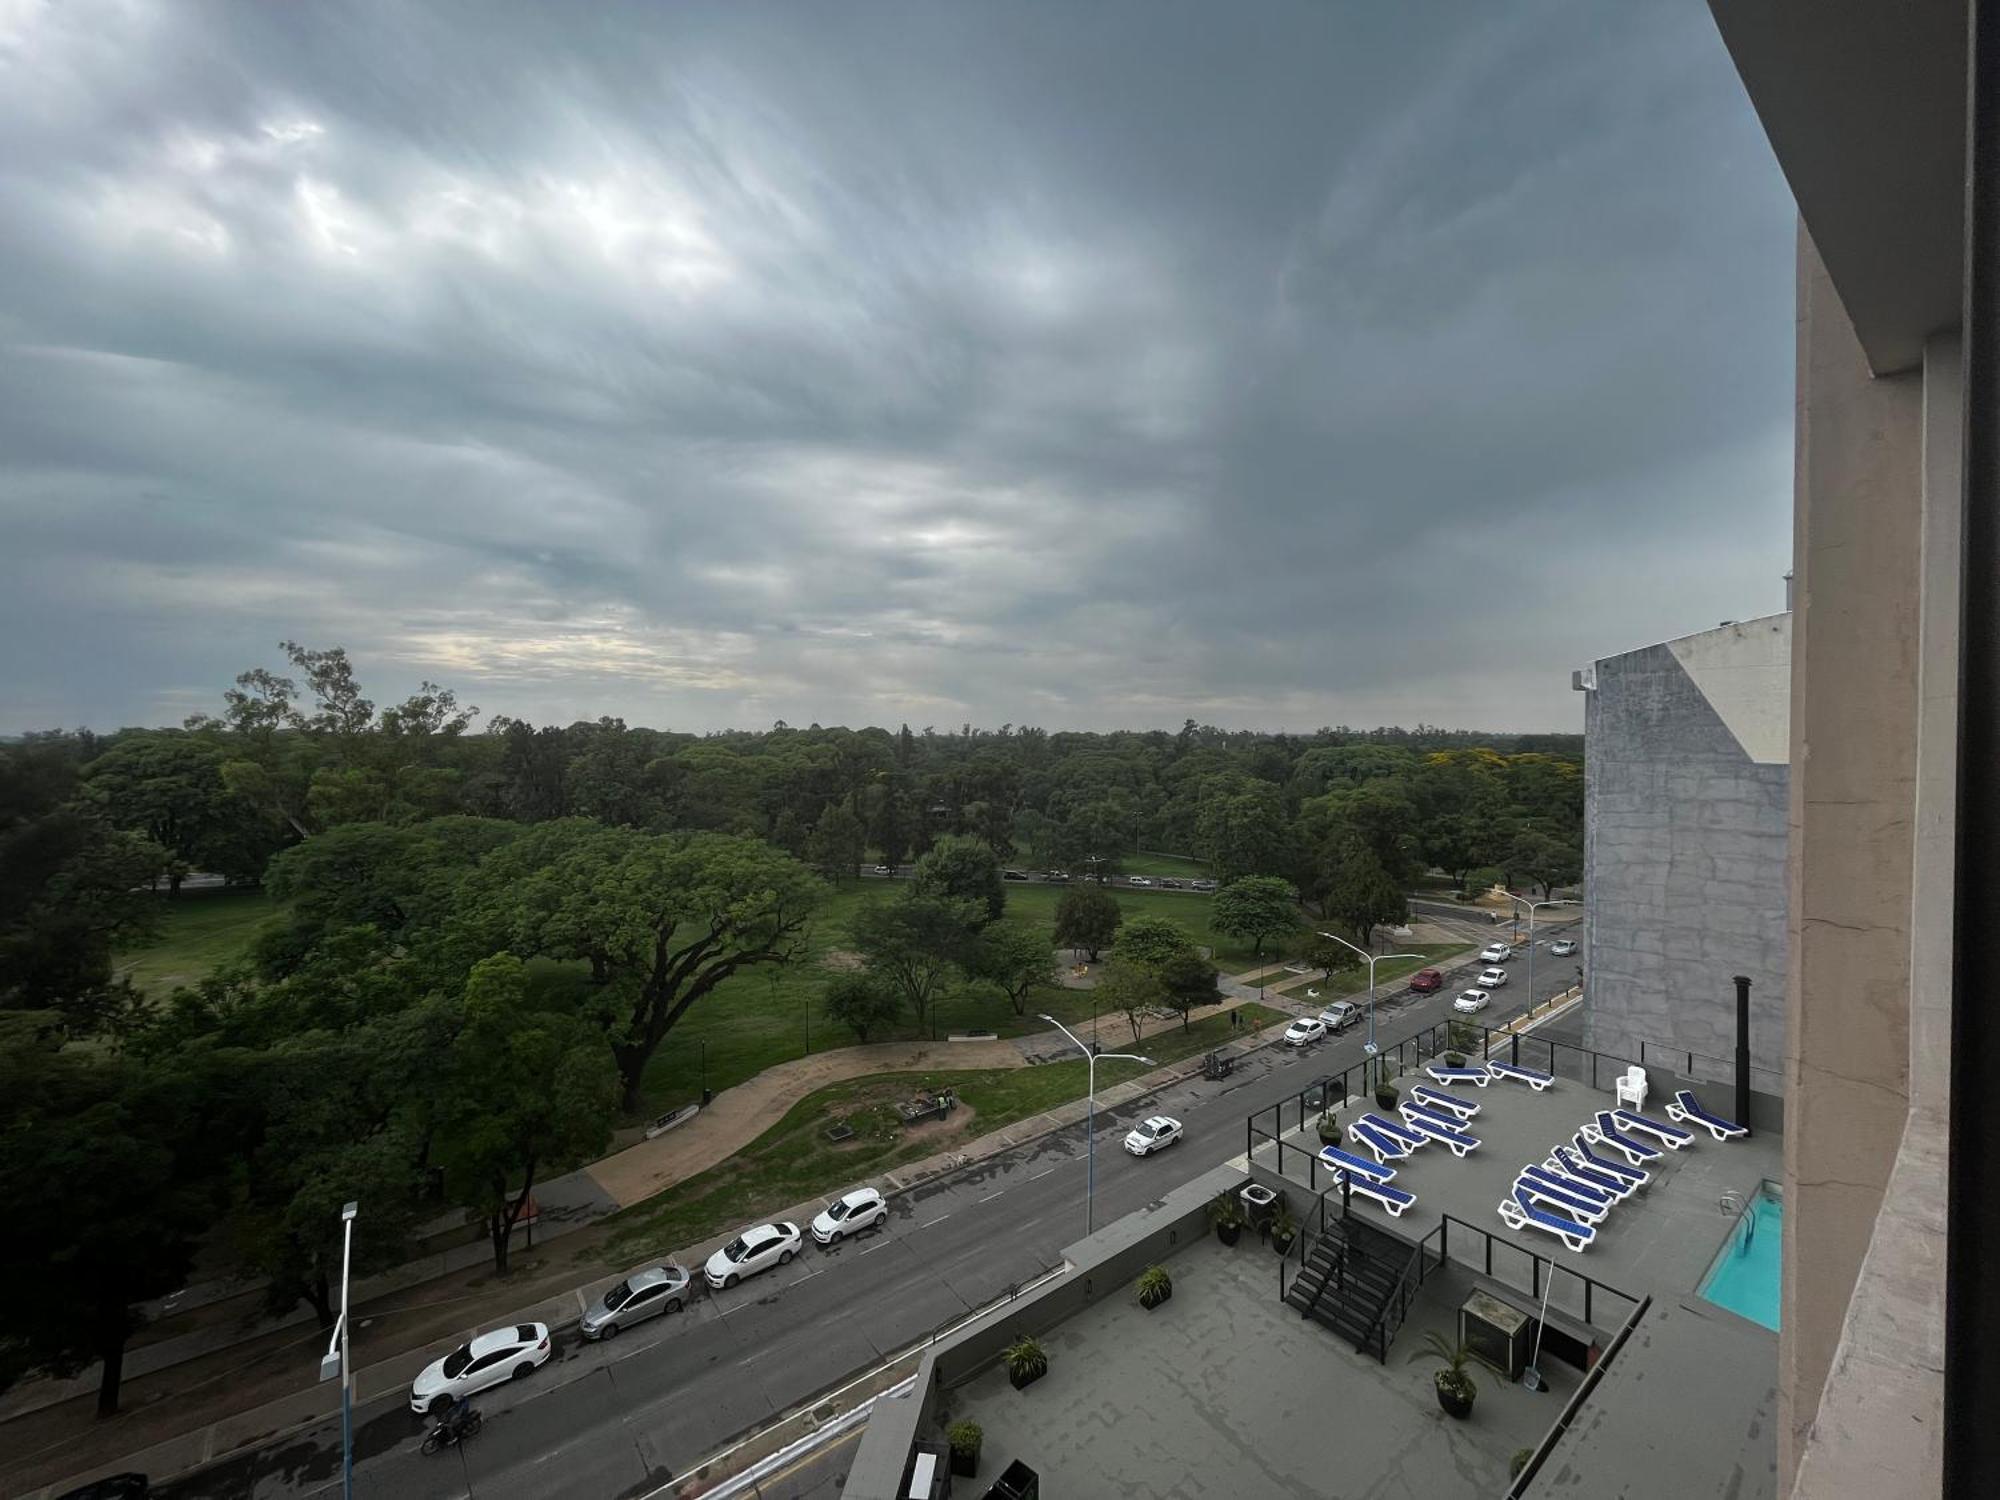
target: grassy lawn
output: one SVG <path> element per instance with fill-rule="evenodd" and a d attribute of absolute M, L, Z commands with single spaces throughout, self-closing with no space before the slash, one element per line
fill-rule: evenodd
<path fill-rule="evenodd" d="M 185 894 L 175 901 L 160 897 L 160 936 L 150 942 L 116 954 L 116 972 L 130 976 L 137 987 L 149 995 L 164 998 L 176 987 L 195 984 L 219 966 L 244 954 L 260 926 L 278 910 L 276 906 L 260 889 Z"/>
<path fill-rule="evenodd" d="M 1120 857 L 1121 873 L 1154 876 L 1167 876 L 1187 878 L 1201 878 L 1208 873 L 1205 864 L 1191 857 L 1157 852 L 1143 852 Z"/>
<path fill-rule="evenodd" d="M 1392 992 L 1400 981 L 1419 969 L 1455 959 L 1475 949 L 1472 944 L 1417 944 L 1407 951 L 1423 954 L 1420 959 L 1398 959 L 1377 963 L 1376 974 L 1378 995 Z M 1363 966 L 1337 973 L 1328 981 L 1315 974 L 1296 981 L 1288 981 L 1280 992 L 1293 997 L 1302 997 L 1307 988 L 1317 988 L 1321 1000 L 1347 997 L 1367 990 L 1367 971 Z"/>
<path fill-rule="evenodd" d="M 805 1097 L 759 1138 L 728 1161 L 612 1218 L 616 1229 L 603 1250 L 608 1261 L 616 1263 L 694 1243 L 816 1195 L 830 1196 L 856 1183 L 1083 1096 L 1088 1068 L 1082 1059 L 1027 1068 L 887 1074 L 831 1085 Z M 1236 1036 L 1224 1014 L 1148 1039 L 1148 1054 L 1161 1064 L 1205 1051 Z M 894 1101 L 942 1087 L 954 1088 L 965 1109 L 937 1125 L 903 1130 L 893 1108 Z M 1139 1064 L 1114 1062 L 1100 1065 L 1099 1083 L 1116 1083 L 1145 1070 Z M 1253 1005 L 1243 1007 L 1247 1026 L 1262 1027 L 1282 1018 L 1277 1012 Z M 856 1130 L 854 1138 L 835 1144 L 825 1141 L 824 1130 L 842 1120 Z"/>

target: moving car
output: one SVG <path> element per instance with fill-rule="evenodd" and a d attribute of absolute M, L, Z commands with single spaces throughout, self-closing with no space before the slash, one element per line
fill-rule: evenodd
<path fill-rule="evenodd" d="M 1575 941 L 1568 939 L 1560 939 L 1551 943 L 1549 951 L 1552 956 L 1559 957 L 1573 956 L 1578 950 L 1578 946 Z"/>
<path fill-rule="evenodd" d="M 1044 873 L 1043 877 L 1044 881 L 1054 883 L 1067 883 L 1070 878 L 1066 872 L 1059 870 L 1051 870 Z"/>
<path fill-rule="evenodd" d="M 1486 946 L 1479 955 L 1480 962 L 1489 964 L 1504 962 L 1512 956 L 1511 946 L 1503 942 L 1495 942 Z"/>
<path fill-rule="evenodd" d="M 886 876 L 892 874 L 892 868 L 885 864 L 878 864 L 873 867 L 873 874 L 880 876 Z"/>
<path fill-rule="evenodd" d="M 1490 994 L 1482 989 L 1472 988 L 1464 991 L 1454 1000 L 1453 1005 L 1455 1011 L 1463 1013 L 1475 1013 L 1486 1008 L 1490 1002 Z"/>
<path fill-rule="evenodd" d="M 1194 879 L 1190 884 L 1190 889 L 1201 892 L 1214 892 L 1217 888 L 1217 882 L 1211 879 Z"/>
<path fill-rule="evenodd" d="M 1291 1023 L 1283 1033 L 1283 1042 L 1288 1046 L 1301 1046 L 1323 1039 L 1328 1032 L 1324 1022 L 1317 1018 L 1300 1018 Z"/>
<path fill-rule="evenodd" d="M 1138 876 L 1128 877 L 1128 885 L 1134 887 L 1150 887 L 1155 883 L 1150 877 Z"/>
<path fill-rule="evenodd" d="M 1420 994 L 1434 993 L 1442 988 L 1444 981 L 1441 971 L 1434 968 L 1428 968 L 1417 971 L 1411 978 L 1408 987 L 1413 992 Z"/>
<path fill-rule="evenodd" d="M 1163 889 L 1173 889 L 1178 890 L 1184 888 L 1184 884 L 1180 879 L 1169 877 L 1163 877 L 1158 882 L 1159 887 Z"/>
<path fill-rule="evenodd" d="M 1475 982 L 1478 987 L 1489 991 L 1505 985 L 1508 981 L 1507 970 L 1496 966 L 1486 968 L 1480 973 Z"/>
<path fill-rule="evenodd" d="M 1008 881 L 1025 882 L 1030 880 L 1030 876 L 1026 872 L 1016 869 L 1008 868 L 1002 870 L 1002 879 Z"/>
<path fill-rule="evenodd" d="M 1178 1120 L 1164 1116 L 1156 1116 L 1147 1119 L 1130 1131 L 1124 1141 L 1124 1148 L 1136 1156 L 1144 1156 L 1182 1139 L 1183 1127 Z"/>
<path fill-rule="evenodd" d="M 833 1201 L 811 1222 L 810 1231 L 815 1242 L 823 1246 L 837 1244 L 848 1235 L 884 1226 L 888 1210 L 883 1194 L 871 1187 L 861 1187 Z"/>
<path fill-rule="evenodd" d="M 410 1407 L 419 1414 L 438 1414 L 460 1399 L 512 1379 L 523 1378 L 551 1358 L 552 1344 L 548 1327 L 541 1323 L 526 1323 L 486 1332 L 426 1367 L 415 1379 L 411 1388 Z"/>
<path fill-rule="evenodd" d="M 1317 1019 L 1331 1032 L 1337 1034 L 1365 1019 L 1360 1007 L 1344 1001 L 1335 1001 L 1327 1004 Z"/>
<path fill-rule="evenodd" d="M 710 1286 L 717 1290 L 733 1287 L 742 1279 L 790 1262 L 802 1250 L 803 1234 L 795 1223 L 786 1221 L 776 1224 L 761 1224 L 745 1230 L 735 1239 L 712 1255 L 704 1267 L 704 1276 Z"/>
<path fill-rule="evenodd" d="M 684 1309 L 691 1274 L 678 1264 L 664 1263 L 641 1270 L 611 1286 L 583 1315 L 579 1329 L 586 1340 L 615 1338 L 622 1329 L 664 1312 L 679 1313 Z"/>

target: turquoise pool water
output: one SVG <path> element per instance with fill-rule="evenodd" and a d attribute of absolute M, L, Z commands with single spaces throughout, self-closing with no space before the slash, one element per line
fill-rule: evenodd
<path fill-rule="evenodd" d="M 1784 1211 L 1782 1196 L 1767 1182 L 1751 1200 L 1698 1288 L 1703 1298 L 1775 1331 L 1780 1325 L 1781 1247 Z"/>

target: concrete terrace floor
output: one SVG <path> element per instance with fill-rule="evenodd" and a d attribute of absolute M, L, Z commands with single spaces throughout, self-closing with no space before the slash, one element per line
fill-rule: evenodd
<path fill-rule="evenodd" d="M 1653 1178 L 1642 1193 L 1613 1209 L 1588 1250 L 1574 1254 L 1552 1235 L 1505 1229 L 1495 1210 L 1522 1164 L 1540 1160 L 1614 1098 L 1578 1082 L 1561 1078 L 1544 1094 L 1508 1081 L 1457 1091 L 1483 1108 L 1467 1126 L 1483 1146 L 1461 1161 L 1434 1143 L 1398 1165 L 1397 1183 L 1418 1197 L 1399 1220 L 1357 1195 L 1351 1202 L 1354 1215 L 1412 1242 L 1435 1228 L 1446 1213 L 1494 1234 L 1492 1276 L 1508 1300 L 1532 1314 L 1530 1259 L 1517 1246 L 1636 1297 L 1651 1296 L 1651 1307 L 1527 1492 L 1531 1496 L 1687 1497 L 1725 1494 L 1740 1500 L 1775 1495 L 1776 1334 L 1704 1300 L 1696 1289 L 1736 1222 L 1723 1200 L 1748 1202 L 1763 1181 L 1782 1177 L 1782 1138 L 1772 1133 L 1725 1143 L 1697 1130 L 1696 1143 L 1646 1164 Z M 1307 1153 L 1319 1143 L 1287 1113 L 1283 1172 L 1295 1210 L 1313 1209 Z M 1486 1243 L 1454 1225 L 1446 1229 L 1452 1262 L 1483 1273 Z M 1580 1280 L 1558 1272 L 1550 1306 L 1579 1320 L 1584 1315 Z M 1622 1324 L 1630 1305 L 1600 1294 L 1594 1300 L 1592 1325 L 1608 1334 Z M 1252 1159 L 1266 1175 L 1277 1167 L 1277 1148 L 1260 1139 Z M 1645 1113 L 1664 1121 L 1664 1099 L 1654 1094 Z M 1363 1111 L 1352 1102 L 1341 1113 L 1345 1123 Z"/>
<path fill-rule="evenodd" d="M 1015 1458 L 1038 1471 L 1044 1496 L 1122 1496 L 1132 1500 L 1192 1500 L 1196 1497 L 1391 1497 L 1496 1494 L 1505 1489 L 1512 1453 L 1539 1442 L 1576 1384 L 1576 1373 L 1560 1366 L 1547 1370 L 1554 1389 L 1533 1394 L 1479 1365 L 1473 1372 L 1480 1394 L 1468 1421 L 1447 1418 L 1436 1402 L 1430 1361 L 1410 1362 L 1429 1329 L 1450 1330 L 1468 1279 L 1450 1273 L 1426 1287 L 1385 1366 L 1277 1300 L 1277 1262 L 1269 1249 L 1247 1237 L 1234 1249 L 1205 1237 L 1170 1258 L 1174 1297 L 1151 1314 L 1130 1297 L 1107 1298 L 1064 1322 L 1043 1340 L 1051 1364 L 1046 1377 L 1017 1393 L 998 1364 L 945 1396 L 948 1421 L 970 1418 L 985 1428 L 980 1474 L 958 1488 L 977 1495 Z"/>

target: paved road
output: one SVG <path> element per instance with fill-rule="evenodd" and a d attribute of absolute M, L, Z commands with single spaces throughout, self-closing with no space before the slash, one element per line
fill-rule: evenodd
<path fill-rule="evenodd" d="M 375 1401 L 355 1410 L 356 1495 L 375 1497 L 643 1497 L 732 1440 L 1061 1261 L 1062 1249 L 1084 1234 L 1085 1139 L 1080 1125 L 892 1199 L 892 1219 L 884 1231 L 828 1252 L 810 1249 L 790 1266 L 694 1303 L 685 1314 L 643 1325 L 609 1344 L 584 1345 L 571 1327 L 557 1330 L 557 1357 L 533 1378 L 477 1397 L 485 1430 L 462 1451 L 426 1457 L 418 1452 L 421 1424 L 399 1401 Z M 1362 1057 L 1359 1030 L 1299 1052 L 1260 1050 L 1224 1082 L 1187 1081 L 1098 1120 L 1096 1222 L 1104 1224 L 1157 1198 L 1165 1188 L 1242 1153 L 1245 1116 Z M 159 1492 L 176 1497 L 323 1496 L 339 1492 L 338 1418 L 206 1470 Z M 1132 1119 L 1160 1111 L 1184 1121 L 1185 1141 L 1159 1157 L 1135 1160 L 1118 1147 Z M 802 1466 L 762 1495 L 833 1496 L 843 1474 L 851 1443 Z M 1377 1027 L 1388 1042 L 1448 1015 L 1449 992 L 1421 999 L 1405 996 L 1384 1003 Z M 1505 1019 L 1526 1004 L 1525 964 L 1514 965 L 1522 978 L 1499 992 L 1485 1020 Z M 1537 987 L 1545 998 L 1574 977 L 1570 964 L 1538 964 Z"/>

